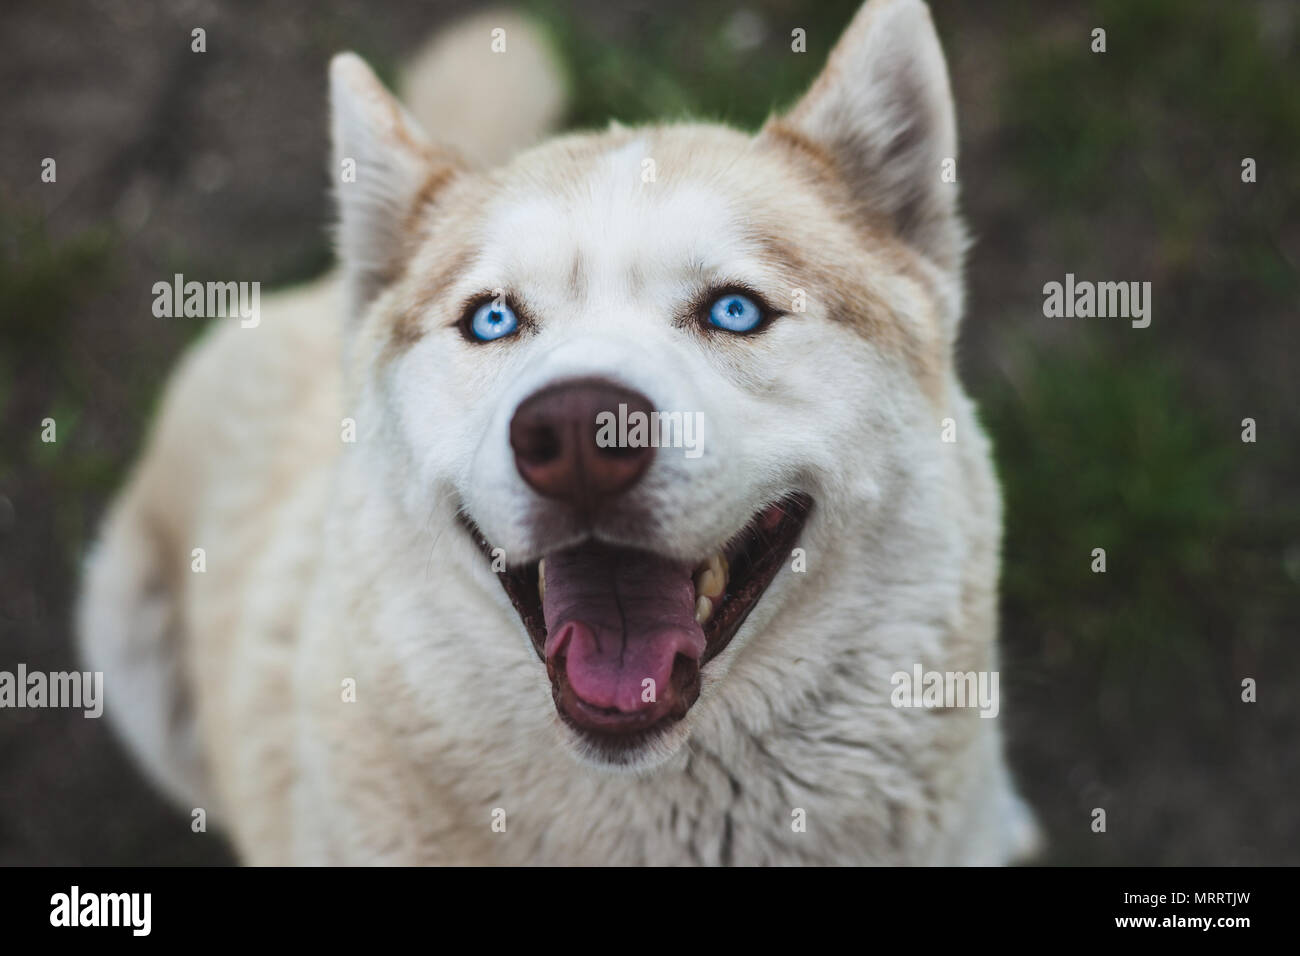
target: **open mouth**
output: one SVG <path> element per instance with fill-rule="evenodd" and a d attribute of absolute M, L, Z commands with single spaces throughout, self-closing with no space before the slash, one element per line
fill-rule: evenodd
<path fill-rule="evenodd" d="M 699 696 L 701 668 L 725 649 L 791 554 L 813 505 L 809 496 L 796 492 L 762 509 L 742 530 L 699 565 L 684 564 L 647 551 L 590 541 L 545 555 L 540 561 L 509 569 L 498 575 L 548 672 L 558 713 L 571 727 L 609 749 L 632 749 L 686 714 Z M 490 556 L 491 546 L 471 520 L 461 519 L 480 549 Z"/>

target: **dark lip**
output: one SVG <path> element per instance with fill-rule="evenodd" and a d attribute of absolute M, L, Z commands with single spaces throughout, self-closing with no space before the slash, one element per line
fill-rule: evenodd
<path fill-rule="evenodd" d="M 724 597 L 705 626 L 706 647 L 699 663 L 701 668 L 726 648 L 773 581 L 798 540 L 813 508 L 813 498 L 802 492 L 792 492 L 758 510 L 747 525 L 734 535 L 721 550 L 728 561 L 730 577 Z M 503 588 L 530 637 L 539 661 L 546 663 L 545 652 L 546 630 L 537 582 L 538 560 L 497 573 Z M 493 547 L 470 517 L 461 510 L 459 514 L 460 523 L 482 553 L 491 561 Z M 628 744 L 684 716 L 684 712 L 668 714 L 653 725 L 638 729 L 642 733 L 625 738 Z M 765 527 L 764 519 L 774 508 L 780 509 L 780 520 L 774 527 Z M 553 682 L 553 692 L 559 696 L 565 690 Z M 584 730 L 566 720 L 576 730 Z M 563 708 L 557 708 L 565 718 Z"/>

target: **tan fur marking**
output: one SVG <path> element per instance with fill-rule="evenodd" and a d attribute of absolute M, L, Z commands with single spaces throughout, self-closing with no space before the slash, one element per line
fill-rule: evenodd
<path fill-rule="evenodd" d="M 425 332 L 425 320 L 435 298 L 462 273 L 468 269 L 475 257 L 474 250 L 463 249 L 443 260 L 437 271 L 421 284 L 420 293 L 413 307 L 402 311 L 392 326 L 384 356 L 384 360 L 392 360 L 422 339 Z"/>
<path fill-rule="evenodd" d="M 440 164 L 431 171 L 414 195 L 411 205 L 403 226 L 404 233 L 411 239 L 417 240 L 422 237 L 425 224 L 424 215 L 445 187 L 456 175 L 458 171 L 453 164 Z"/>
<path fill-rule="evenodd" d="M 763 128 L 760 135 L 780 144 L 790 151 L 800 155 L 809 160 L 821 175 L 841 185 L 838 166 L 828 150 L 790 125 L 788 118 L 780 119 L 773 118 Z"/>
<path fill-rule="evenodd" d="M 781 237 L 773 231 L 751 233 L 750 239 L 763 250 L 763 256 L 774 270 L 788 279 L 793 287 L 804 288 L 811 299 L 821 298 L 825 304 L 827 316 L 833 321 L 845 322 L 865 338 L 882 347 L 904 355 L 921 381 L 928 395 L 937 400 L 942 397 L 943 357 L 936 349 L 937 333 L 926 343 L 909 324 L 893 317 L 886 301 L 866 283 L 840 269 L 810 262 L 801 252 L 798 244 Z M 877 240 L 872 247 L 876 259 L 884 259 L 890 267 L 912 279 L 921 276 L 897 244 Z M 929 282 L 921 284 L 929 293 Z"/>
<path fill-rule="evenodd" d="M 887 306 L 861 282 L 837 269 L 810 266 L 798 252 L 798 246 L 770 232 L 754 237 L 773 259 L 827 292 L 832 318 L 846 320 L 871 340 L 905 353 L 931 398 L 942 401 L 945 355 L 943 350 L 939 316 L 933 316 L 934 334 L 925 341 L 912 327 L 900 321 L 886 323 L 882 317 L 889 314 Z M 822 193 L 831 212 L 851 229 L 868 255 L 922 287 L 929 302 L 938 302 L 937 291 L 918 259 L 918 253 L 897 237 L 892 224 L 871 213 L 869 207 L 854 200 L 829 151 L 781 120 L 771 120 L 759 135 L 780 147 L 786 160 L 805 172 Z"/>

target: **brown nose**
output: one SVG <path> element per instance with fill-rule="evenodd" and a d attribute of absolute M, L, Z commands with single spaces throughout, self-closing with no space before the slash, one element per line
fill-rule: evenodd
<path fill-rule="evenodd" d="M 602 381 L 578 380 L 545 387 L 525 400 L 518 408 L 510 424 L 510 441 L 519 473 L 532 488 L 544 496 L 566 500 L 581 507 L 592 501 L 620 494 L 636 484 L 653 458 L 654 447 L 621 447 L 618 424 L 622 417 L 635 424 L 634 412 L 645 416 L 647 426 L 640 434 L 648 436 L 653 425 L 652 406 L 648 399 L 636 392 Z M 610 420 L 600 418 L 603 412 L 612 414 L 613 427 L 600 428 Z M 598 441 L 598 437 L 615 439 L 613 443 Z"/>

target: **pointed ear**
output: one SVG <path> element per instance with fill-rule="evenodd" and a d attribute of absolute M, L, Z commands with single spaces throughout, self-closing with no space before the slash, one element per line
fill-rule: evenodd
<path fill-rule="evenodd" d="M 383 86 L 363 60 L 351 52 L 335 56 L 330 66 L 333 154 L 333 177 L 339 211 L 337 240 L 352 316 L 357 316 L 386 285 L 395 280 L 414 249 L 417 207 L 430 200 L 461 166 L 452 153 L 435 149 L 399 102 Z"/>
<path fill-rule="evenodd" d="M 819 153 L 828 155 L 858 202 L 862 215 L 891 225 L 899 236 L 946 271 L 959 271 L 966 243 L 956 212 L 956 181 L 943 182 L 945 160 L 951 160 L 954 177 L 957 144 L 953 104 L 944 57 L 927 8 L 921 0 L 871 0 L 860 9 L 833 50 L 827 64 L 810 90 L 788 115 L 770 124 L 810 140 Z"/>

